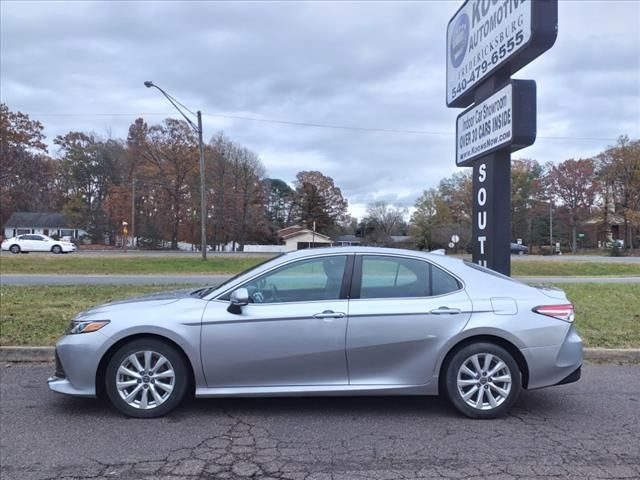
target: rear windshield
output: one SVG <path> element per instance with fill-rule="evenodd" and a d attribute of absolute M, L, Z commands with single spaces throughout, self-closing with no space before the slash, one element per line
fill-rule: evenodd
<path fill-rule="evenodd" d="M 481 266 L 475 263 L 467 261 L 464 261 L 464 264 L 469 267 L 499 278 L 510 281 L 516 283 L 522 284 L 523 283 L 508 276 L 502 274 L 486 267 Z"/>

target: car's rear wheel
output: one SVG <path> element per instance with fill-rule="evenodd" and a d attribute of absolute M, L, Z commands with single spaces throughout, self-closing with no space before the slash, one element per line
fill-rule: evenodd
<path fill-rule="evenodd" d="M 516 400 L 520 392 L 522 383 L 520 370 L 517 363 L 507 351 L 495 344 L 482 342 L 468 345 L 457 351 L 451 359 L 446 370 L 446 386 L 447 394 L 452 404 L 462 413 L 471 418 L 495 418 L 506 413 Z"/>
<path fill-rule="evenodd" d="M 54 245 L 51 250 L 53 254 L 58 254 L 62 253 L 62 248 L 58 245 Z"/>
<path fill-rule="evenodd" d="M 9 250 L 10 250 L 11 253 L 16 254 L 20 253 L 21 250 L 19 246 L 17 245 L 12 245 Z"/>
<path fill-rule="evenodd" d="M 108 363 L 105 376 L 105 390 L 112 404 L 121 412 L 129 416 L 143 418 L 158 417 L 166 414 L 178 406 L 184 398 L 187 391 L 188 379 L 188 369 L 182 354 L 165 342 L 150 338 L 135 340 L 126 344 L 116 351 Z"/>

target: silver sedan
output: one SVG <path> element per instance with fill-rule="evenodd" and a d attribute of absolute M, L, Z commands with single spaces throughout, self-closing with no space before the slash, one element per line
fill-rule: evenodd
<path fill-rule="evenodd" d="M 300 251 L 280 256 L 243 273 L 220 286 L 163 293 L 99 306 L 77 315 L 56 347 L 56 374 L 48 382 L 53 391 L 76 396 L 107 396 L 118 411 L 133 417 L 156 417 L 176 408 L 188 394 L 203 397 L 305 395 L 446 395 L 457 410 L 472 418 L 492 418 L 506 413 L 521 391 L 572 382 L 581 378 L 582 342 L 573 325 L 575 311 L 561 289 L 532 287 L 460 259 L 412 251 L 359 247 L 341 247 Z"/>

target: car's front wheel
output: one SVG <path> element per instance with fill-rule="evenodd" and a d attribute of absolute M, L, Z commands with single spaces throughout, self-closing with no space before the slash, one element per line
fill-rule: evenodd
<path fill-rule="evenodd" d="M 187 391 L 188 381 L 188 369 L 183 356 L 172 346 L 162 341 L 152 338 L 135 340 L 126 344 L 116 351 L 109 361 L 105 376 L 105 390 L 112 404 L 121 412 L 129 416 L 143 418 L 158 417 L 166 414 L 178 406 L 184 398 Z"/>
<path fill-rule="evenodd" d="M 517 399 L 521 389 L 521 373 L 517 363 L 507 351 L 498 345 L 482 342 L 468 345 L 457 351 L 451 359 L 446 370 L 446 388 L 448 397 L 454 406 L 462 413 L 471 418 L 495 418 L 506 413 Z"/>
<path fill-rule="evenodd" d="M 54 245 L 51 250 L 53 254 L 58 254 L 62 253 L 62 248 L 58 245 Z"/>

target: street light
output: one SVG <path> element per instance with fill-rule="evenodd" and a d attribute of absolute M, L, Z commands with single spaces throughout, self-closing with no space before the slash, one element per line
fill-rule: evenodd
<path fill-rule="evenodd" d="M 207 260 L 206 224 L 206 220 L 205 181 L 205 171 L 204 154 L 203 135 L 201 110 L 199 110 L 195 113 L 183 105 L 151 81 L 145 81 L 144 84 L 147 88 L 154 88 L 158 89 L 185 119 L 191 128 L 198 134 L 200 157 L 200 185 L 201 207 L 201 245 L 202 259 Z M 189 118 L 186 115 L 178 105 L 180 105 L 191 114 L 197 116 L 197 125 Z"/>

